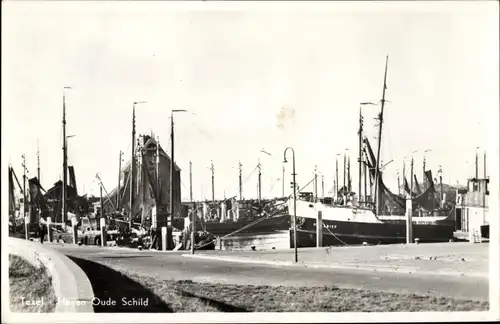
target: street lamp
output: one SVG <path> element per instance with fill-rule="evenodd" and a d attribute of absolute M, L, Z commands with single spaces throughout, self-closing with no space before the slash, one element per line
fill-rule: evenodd
<path fill-rule="evenodd" d="M 293 199 L 294 203 L 293 220 L 294 242 L 294 262 L 298 262 L 297 238 L 296 214 L 296 182 L 295 175 L 296 177 L 295 168 L 295 153 L 293 148 L 289 147 L 287 147 L 284 152 L 284 159 L 283 163 L 287 163 L 286 154 L 289 149 L 292 151 L 292 162 L 293 190 Z"/>
<path fill-rule="evenodd" d="M 173 114 L 177 112 L 187 112 L 187 110 L 179 109 L 175 109 L 171 110 L 171 154 L 170 177 L 170 221 L 168 225 L 171 228 L 173 221 L 174 214 L 175 210 L 174 203 L 174 175 L 175 169 L 174 164 L 175 166 L 174 153 L 174 125 Z M 167 244 L 169 244 L 170 240 L 170 239 L 167 238 Z M 167 232 L 170 237 L 171 235 L 171 231 Z"/>

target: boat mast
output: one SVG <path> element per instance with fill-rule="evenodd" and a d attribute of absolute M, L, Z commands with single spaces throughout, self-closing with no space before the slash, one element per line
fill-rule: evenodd
<path fill-rule="evenodd" d="M 398 188 L 398 195 L 401 195 L 401 190 L 400 179 L 400 175 L 398 170 L 397 174 Z"/>
<path fill-rule="evenodd" d="M 359 158 L 358 187 L 358 204 L 361 205 L 361 189 L 362 183 L 361 185 L 362 179 L 362 139 L 363 123 L 363 119 L 362 115 L 361 106 L 360 105 L 359 112 L 359 133 L 358 131 L 359 139 Z"/>
<path fill-rule="evenodd" d="M 259 205 L 261 202 L 261 165 L 260 160 L 259 158 L 258 165 L 258 197 Z"/>
<path fill-rule="evenodd" d="M 160 151 L 160 147 L 159 136 L 157 136 L 156 143 L 156 176 L 157 184 L 156 182 L 157 192 L 157 204 L 160 204 L 161 202 L 161 190 L 160 185 L 161 187 L 160 174 L 160 162 L 161 158 Z"/>
<path fill-rule="evenodd" d="M 67 196 L 67 192 L 66 188 L 67 184 L 67 149 L 66 126 L 66 112 L 65 95 L 65 91 L 63 91 L 63 118 L 62 122 L 63 130 L 63 172 L 62 195 L 62 218 L 61 222 L 64 223 L 67 217 L 67 202 L 66 204 Z M 68 87 L 63 88 L 68 90 Z"/>
<path fill-rule="evenodd" d="M 487 177 L 486 168 L 486 152 L 485 150 L 483 158 L 484 166 L 484 171 L 483 169 L 484 175 L 484 179 L 488 178 Z"/>
<path fill-rule="evenodd" d="M 335 178 L 336 176 L 335 181 L 335 198 L 338 199 L 338 158 L 339 154 L 337 154 L 336 159 L 336 173 Z"/>
<path fill-rule="evenodd" d="M 211 162 L 211 166 L 210 170 L 211 168 L 212 180 L 212 202 L 216 201 L 215 200 L 214 183 L 214 168 L 213 159 Z"/>
<path fill-rule="evenodd" d="M 23 189 L 22 187 L 23 195 L 23 216 L 26 217 L 26 205 L 27 207 L 26 201 L 27 197 L 26 190 L 26 169 L 27 171 L 26 164 L 26 158 L 24 153 L 22 156 L 23 178 Z"/>
<path fill-rule="evenodd" d="M 317 167 L 315 164 L 314 175 L 314 197 L 316 203 L 318 201 L 317 188 Z"/>
<path fill-rule="evenodd" d="M 243 200 L 242 191 L 242 165 L 240 161 L 239 164 L 239 189 L 240 201 Z"/>
<path fill-rule="evenodd" d="M 118 180 L 117 193 L 117 197 L 116 201 L 117 209 L 119 212 L 120 206 L 120 192 L 121 174 L 121 164 L 123 152 L 120 149 L 119 156 L 119 169 Z"/>
<path fill-rule="evenodd" d="M 367 158 L 366 151 L 364 155 L 365 160 L 363 164 L 364 164 L 363 169 L 364 167 L 364 201 L 366 207 L 368 205 L 367 190 Z"/>
<path fill-rule="evenodd" d="M 190 177 L 189 175 L 190 182 L 190 201 L 192 204 L 193 200 L 192 183 L 192 163 L 190 160 L 189 165 Z"/>
<path fill-rule="evenodd" d="M 322 181 L 322 197 L 324 200 L 324 176 L 322 173 L 322 179 L 321 177 Z"/>
<path fill-rule="evenodd" d="M 379 169 L 379 165 L 381 146 L 382 133 L 383 117 L 385 102 L 385 93 L 387 86 L 386 87 L 387 70 L 388 60 L 388 56 L 386 56 L 386 61 L 384 77 L 384 81 L 382 98 L 381 103 L 381 111 L 379 115 L 379 127 L 378 142 L 377 155 L 375 173 L 375 205 L 376 207 L 375 212 L 375 216 L 378 216 L 379 210 L 379 195 L 378 191 L 379 175 L 380 174 Z"/>
<path fill-rule="evenodd" d="M 129 214 L 129 225 L 132 229 L 133 207 L 134 184 L 134 179 L 135 157 L 135 136 L 136 132 L 135 127 L 135 107 L 136 103 L 135 101 L 133 105 L 132 128 L 131 151 L 131 159 L 130 180 L 129 187 L 130 191 L 129 200 L 130 207 Z"/>
<path fill-rule="evenodd" d="M 348 189 L 347 187 L 348 191 L 347 194 L 349 195 L 352 190 L 352 184 L 350 170 L 350 155 L 348 158 L 347 166 L 348 174 L 347 178 L 348 182 Z"/>
<path fill-rule="evenodd" d="M 346 154 L 344 151 L 343 171 L 343 192 L 342 196 L 344 200 L 345 199 L 346 183 Z"/>
<path fill-rule="evenodd" d="M 39 183 L 41 183 L 40 174 L 40 156 L 39 145 L 39 141 L 37 137 L 37 176 Z"/>

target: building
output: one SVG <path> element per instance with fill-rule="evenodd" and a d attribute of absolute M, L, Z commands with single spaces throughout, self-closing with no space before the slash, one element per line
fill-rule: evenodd
<path fill-rule="evenodd" d="M 474 233 L 480 233 L 482 238 L 489 238 L 489 217 L 490 217 L 488 200 L 489 196 L 488 186 L 489 182 L 489 178 L 486 177 L 482 178 L 472 178 L 467 180 L 467 188 L 457 190 L 456 202 L 455 227 L 456 231 L 464 232 L 470 235 Z"/>

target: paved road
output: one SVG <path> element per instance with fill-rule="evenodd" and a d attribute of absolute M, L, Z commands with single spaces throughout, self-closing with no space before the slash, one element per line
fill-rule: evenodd
<path fill-rule="evenodd" d="M 342 288 L 357 288 L 386 291 L 400 293 L 401 292 L 479 300 L 488 301 L 488 280 L 484 278 L 422 275 L 338 269 L 320 269 L 249 264 L 190 258 L 182 257 L 183 252 L 171 252 L 165 253 L 153 251 L 141 251 L 123 248 L 108 248 L 91 246 L 53 245 L 54 248 L 67 255 L 103 264 L 115 270 L 126 270 L 141 275 L 145 275 L 167 280 L 190 280 L 202 282 L 255 285 L 286 286 L 317 286 L 332 285 Z"/>

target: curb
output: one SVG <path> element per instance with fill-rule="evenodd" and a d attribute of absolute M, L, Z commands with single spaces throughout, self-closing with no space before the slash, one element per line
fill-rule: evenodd
<path fill-rule="evenodd" d="M 438 275 L 449 276 L 485 278 L 489 278 L 488 273 L 477 273 L 471 272 L 465 273 L 445 270 L 429 271 L 423 270 L 416 268 L 370 265 L 348 264 L 336 264 L 314 263 L 295 263 L 287 261 L 275 261 L 248 259 L 233 257 L 223 257 L 204 255 L 183 254 L 182 257 L 187 257 L 211 260 L 230 262 L 256 264 L 278 266 L 285 266 L 322 269 L 341 269 L 366 271 L 381 272 L 400 273 L 413 274 L 411 273 L 426 275 Z"/>
<path fill-rule="evenodd" d="M 21 257 L 37 268 L 44 266 L 52 280 L 52 285 L 57 299 L 55 313 L 79 313 L 83 312 L 94 313 L 92 303 L 94 296 L 93 290 L 90 281 L 82 269 L 67 257 L 53 249 L 45 247 L 41 244 L 21 239 L 8 237 L 8 253 Z"/>

